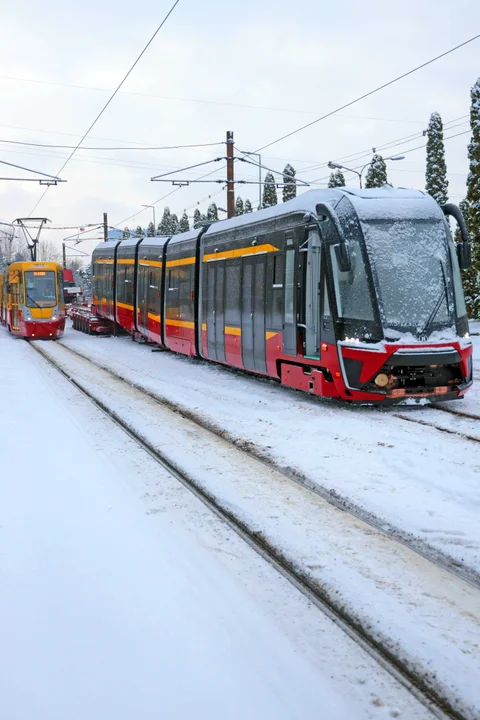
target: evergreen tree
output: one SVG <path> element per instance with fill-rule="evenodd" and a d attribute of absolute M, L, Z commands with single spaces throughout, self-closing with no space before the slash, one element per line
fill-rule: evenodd
<path fill-rule="evenodd" d="M 215 202 L 214 202 L 209 205 L 209 206 L 207 210 L 207 216 L 206 218 L 208 222 L 214 222 L 218 221 L 218 208 Z"/>
<path fill-rule="evenodd" d="M 235 206 L 235 212 L 236 216 L 238 216 L 244 214 L 245 210 L 244 209 L 244 204 L 242 198 L 239 196 L 237 196 Z"/>
<path fill-rule="evenodd" d="M 343 173 L 338 169 L 331 173 L 328 185 L 329 188 L 344 187 L 345 185 L 345 179 Z"/>
<path fill-rule="evenodd" d="M 158 234 L 162 236 L 167 236 L 171 235 L 171 216 L 169 207 L 165 207 L 162 219 L 158 226 Z"/>
<path fill-rule="evenodd" d="M 276 205 L 278 201 L 277 196 L 275 181 L 274 177 L 272 173 L 268 172 L 265 177 L 264 186 L 262 206 L 263 208 L 267 208 Z"/>
<path fill-rule="evenodd" d="M 142 236 L 144 235 L 144 231 L 143 229 L 140 225 L 136 227 L 135 234 L 138 236 Z"/>
<path fill-rule="evenodd" d="M 179 230 L 180 232 L 184 232 L 189 231 L 190 228 L 189 221 L 186 211 L 184 211 L 179 223 Z"/>
<path fill-rule="evenodd" d="M 374 153 L 371 164 L 367 172 L 365 186 L 367 188 L 379 188 L 387 183 L 387 173 L 386 164 L 382 156 Z"/>
<path fill-rule="evenodd" d="M 244 209 L 245 214 L 250 213 L 253 211 L 252 205 L 250 200 L 248 198 L 245 200 Z"/>
<path fill-rule="evenodd" d="M 296 172 L 292 165 L 287 163 L 283 171 L 283 181 L 284 185 L 283 190 L 283 202 L 285 202 L 296 197 L 296 182 L 295 178 Z"/>
<path fill-rule="evenodd" d="M 149 237 L 154 237 L 155 235 L 155 227 L 153 221 L 151 221 L 148 226 L 146 235 Z"/>
<path fill-rule="evenodd" d="M 472 246 L 472 268 L 464 273 L 464 281 L 466 298 L 471 318 L 480 318 L 480 77 L 471 89 L 471 98 L 470 121 L 472 136 L 468 148 L 468 156 L 470 164 L 467 180 L 466 212 L 466 220 Z"/>
<path fill-rule="evenodd" d="M 175 213 L 170 216 L 170 233 L 173 235 L 177 234 L 180 232 L 179 227 L 179 221 L 177 216 Z"/>
<path fill-rule="evenodd" d="M 130 229 L 126 226 L 125 226 L 123 231 L 122 232 L 122 239 L 127 239 L 129 238 L 131 234 Z"/>
<path fill-rule="evenodd" d="M 427 132 L 426 161 L 426 183 L 425 190 L 440 204 L 445 204 L 448 200 L 448 184 L 443 135 L 443 125 L 441 117 L 437 111 L 431 114 Z"/>
<path fill-rule="evenodd" d="M 199 209 L 197 207 L 194 212 L 193 219 L 193 228 L 197 228 L 201 227 L 202 220 L 202 216 Z"/>
<path fill-rule="evenodd" d="M 79 272 L 81 278 L 83 295 L 86 296 L 91 297 L 92 291 L 92 266 L 90 262 L 86 267 L 81 269 Z"/>

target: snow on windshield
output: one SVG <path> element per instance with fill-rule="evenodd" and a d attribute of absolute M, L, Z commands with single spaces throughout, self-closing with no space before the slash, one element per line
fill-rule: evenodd
<path fill-rule="evenodd" d="M 448 288 L 445 281 L 450 274 L 445 232 L 442 222 L 429 220 L 424 221 L 407 219 L 369 219 L 361 221 L 374 274 L 377 278 L 380 303 L 385 328 L 402 329 L 411 328 L 419 332 L 424 331 L 429 321 L 435 328 L 451 325 L 452 319 L 448 299 Z"/>

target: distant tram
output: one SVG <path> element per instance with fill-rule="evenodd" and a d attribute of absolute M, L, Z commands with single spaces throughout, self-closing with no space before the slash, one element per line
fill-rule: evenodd
<path fill-rule="evenodd" d="M 11 264 L 0 277 L 0 322 L 14 335 L 29 339 L 57 339 L 63 335 L 65 323 L 65 307 L 63 293 L 63 279 L 62 268 L 59 264 L 51 262 L 17 262 Z"/>
<path fill-rule="evenodd" d="M 455 205 L 440 206 L 423 191 L 385 188 L 373 190 L 337 189 L 313 190 L 280 205 L 170 237 L 149 237 L 101 243 L 93 253 L 93 312 L 102 319 L 172 351 L 202 358 L 275 378 L 283 384 L 316 395 L 359 402 L 384 404 L 408 400 L 450 400 L 462 396 L 472 383 L 472 350 L 460 271 L 470 266 L 470 247 L 463 217 Z M 455 244 L 446 218 L 450 215 L 457 221 L 463 240 Z"/>

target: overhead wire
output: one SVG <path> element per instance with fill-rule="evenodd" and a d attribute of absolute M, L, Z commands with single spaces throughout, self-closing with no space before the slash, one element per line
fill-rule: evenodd
<path fill-rule="evenodd" d="M 0 139 L 1 144 L 2 143 L 43 148 L 62 149 L 105 151 L 121 151 L 125 150 L 132 151 L 159 151 L 185 149 L 199 148 L 216 146 L 226 144 L 223 142 L 167 146 L 123 147 L 125 146 L 111 147 L 83 146 L 82 147 L 70 145 L 38 143 Z"/>
<path fill-rule="evenodd" d="M 238 107 L 248 109 L 311 115 L 316 115 L 318 111 L 310 110 L 303 110 L 296 108 L 279 108 L 270 106 L 256 105 L 219 100 L 211 100 L 207 99 L 167 96 L 149 93 L 130 91 L 123 91 L 119 94 L 162 99 L 160 100 L 168 100 L 231 107 Z M 0 80 L 5 80 L 37 84 L 100 92 L 112 92 L 110 89 L 49 81 L 0 75 Z M 418 124 L 422 121 L 419 121 L 389 118 L 384 118 L 343 115 L 354 119 L 377 120 L 387 122 L 401 122 Z"/>
<path fill-rule="evenodd" d="M 421 132 L 406 136 L 381 144 L 375 145 L 375 151 L 389 149 L 393 147 L 396 147 L 403 142 L 413 141 L 424 136 L 426 131 Z M 368 148 L 368 149 L 340 157 L 341 158 L 336 158 L 339 162 L 360 159 L 371 155 L 374 148 Z M 443 124 L 444 130 L 450 130 L 466 124 L 466 121 L 453 125 L 451 124 L 469 117 L 469 115 L 464 115 L 447 122 Z M 323 162 L 299 170 L 297 174 L 313 171 L 329 164 L 326 159 Z"/>
<path fill-rule="evenodd" d="M 108 99 L 89 127 L 63 164 L 57 173 L 58 177 L 75 153 L 111 103 L 121 88 L 141 59 L 158 34 L 161 30 L 181 0 L 175 0 L 175 1 L 153 34 L 136 59 Z M 42 201 L 48 191 L 49 187 L 48 185 L 44 192 L 30 212 L 30 216 Z"/>
<path fill-rule="evenodd" d="M 471 132 L 470 129 L 457 133 L 450 136 L 445 137 L 444 140 L 445 141 L 467 134 Z M 426 143 L 423 144 L 410 149 L 402 150 L 403 154 L 406 154 L 426 147 Z M 325 175 L 327 176 L 310 181 L 310 185 L 329 179 L 330 175 Z M 358 170 L 363 165 L 359 165 L 352 169 L 353 170 Z M 344 168 L 344 172 L 351 172 L 350 169 Z"/>
<path fill-rule="evenodd" d="M 365 99 L 394 84 L 407 77 L 432 64 L 442 58 L 454 52 L 480 38 L 480 33 L 465 41 L 406 72 L 354 99 L 310 122 L 260 147 L 256 152 L 259 152 L 288 138 L 316 124 Z"/>

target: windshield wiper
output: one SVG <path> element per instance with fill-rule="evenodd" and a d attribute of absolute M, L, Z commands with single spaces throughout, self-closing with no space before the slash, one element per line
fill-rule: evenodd
<path fill-rule="evenodd" d="M 428 336 L 431 329 L 431 327 L 440 308 L 444 298 L 447 300 L 447 310 L 448 308 L 447 288 L 446 279 L 444 265 L 442 260 L 439 260 L 442 272 L 443 282 L 443 286 L 442 290 L 430 315 L 425 325 L 420 334 Z"/>
<path fill-rule="evenodd" d="M 27 292 L 26 295 L 27 299 L 34 303 L 34 304 L 37 308 L 42 309 L 42 306 L 38 305 L 38 304 Z"/>

